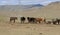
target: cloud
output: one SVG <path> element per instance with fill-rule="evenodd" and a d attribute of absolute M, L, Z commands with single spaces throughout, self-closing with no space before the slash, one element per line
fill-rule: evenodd
<path fill-rule="evenodd" d="M 4 5 L 7 4 L 7 1 L 1 1 L 0 4 Z"/>
<path fill-rule="evenodd" d="M 0 5 L 12 5 L 19 4 L 17 0 L 0 0 Z"/>
<path fill-rule="evenodd" d="M 49 1 L 47 0 L 20 0 L 21 2 L 21 4 L 36 4 L 41 3 L 45 1 Z"/>
<path fill-rule="evenodd" d="M 49 1 L 47 0 L 19 0 L 21 1 L 30 2 L 28 1 L 33 2 L 40 2 Z"/>
<path fill-rule="evenodd" d="M 41 2 L 40 4 L 45 5 L 47 5 L 53 1 L 43 1 L 45 2 Z"/>
<path fill-rule="evenodd" d="M 49 4 L 51 2 L 60 1 L 60 0 L 0 0 L 0 5 L 11 5 L 22 4 L 38 4 L 39 3 L 45 5 Z"/>
<path fill-rule="evenodd" d="M 49 1 L 45 1 L 40 4 L 47 5 L 52 2 L 60 1 L 60 0 L 47 0 Z"/>

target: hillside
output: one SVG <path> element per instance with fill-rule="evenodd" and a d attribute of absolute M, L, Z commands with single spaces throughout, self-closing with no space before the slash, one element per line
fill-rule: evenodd
<path fill-rule="evenodd" d="M 53 2 L 48 5 L 44 7 L 39 9 L 34 9 L 35 8 L 32 9 L 27 11 L 28 11 L 32 12 L 32 14 L 36 14 L 34 16 L 39 16 L 39 17 L 47 17 L 47 18 L 60 18 L 60 2 Z M 33 13 L 33 12 L 35 12 Z"/>

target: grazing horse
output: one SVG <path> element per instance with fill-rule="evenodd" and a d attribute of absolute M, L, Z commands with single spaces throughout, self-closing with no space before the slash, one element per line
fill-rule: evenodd
<path fill-rule="evenodd" d="M 60 23 L 60 19 L 57 18 L 52 20 L 53 24 L 59 23 L 58 24 Z"/>
<path fill-rule="evenodd" d="M 42 18 L 36 18 L 36 21 L 40 23 L 42 22 L 40 21 L 45 22 L 46 22 L 46 19 Z"/>
<path fill-rule="evenodd" d="M 56 21 L 52 21 L 53 24 L 56 24 L 58 22 Z"/>
<path fill-rule="evenodd" d="M 15 20 L 17 20 L 17 17 L 10 17 L 10 23 L 12 20 L 15 24 Z"/>
<path fill-rule="evenodd" d="M 51 21 L 47 21 L 47 24 L 51 24 L 53 22 Z"/>
<path fill-rule="evenodd" d="M 32 17 L 27 17 L 28 22 L 30 23 L 31 22 L 35 23 L 36 19 Z"/>
<path fill-rule="evenodd" d="M 25 17 L 21 17 L 21 23 L 24 23 L 25 21 Z"/>
<path fill-rule="evenodd" d="M 56 20 L 58 24 L 60 23 L 60 19 L 57 18 Z"/>
<path fill-rule="evenodd" d="M 57 19 L 52 19 L 52 23 L 55 24 L 58 22 Z"/>

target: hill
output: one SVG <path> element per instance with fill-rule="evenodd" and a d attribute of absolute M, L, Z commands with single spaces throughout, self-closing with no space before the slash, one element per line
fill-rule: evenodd
<path fill-rule="evenodd" d="M 35 16 L 39 16 L 39 17 L 47 17 L 47 18 L 60 18 L 60 2 L 53 2 L 44 7 L 43 7 L 42 8 L 36 9 L 34 7 L 33 9 L 27 11 L 29 11 L 32 12 L 32 14 L 35 14 Z M 34 12 L 34 13 L 33 13 Z"/>

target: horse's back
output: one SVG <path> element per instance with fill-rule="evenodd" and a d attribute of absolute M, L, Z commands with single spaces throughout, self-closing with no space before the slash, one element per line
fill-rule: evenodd
<path fill-rule="evenodd" d="M 18 17 L 10 17 L 11 19 L 16 18 Z"/>

